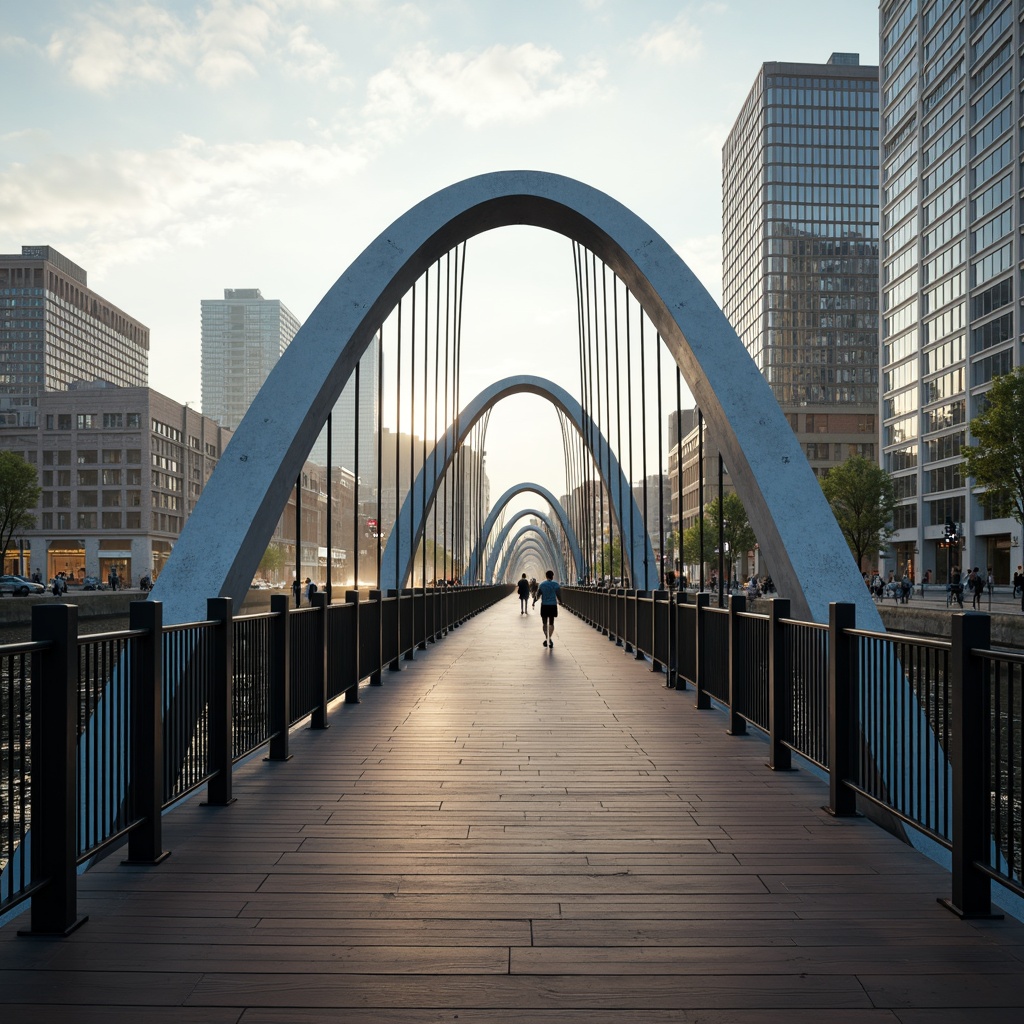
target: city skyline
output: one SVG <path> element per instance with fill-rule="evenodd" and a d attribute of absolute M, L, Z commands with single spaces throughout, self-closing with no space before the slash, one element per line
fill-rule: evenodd
<path fill-rule="evenodd" d="M 878 62 L 877 4 L 863 0 L 828 8 L 798 0 L 771 5 L 749 2 L 683 4 L 598 2 L 506 6 L 459 3 L 416 5 L 361 2 L 220 2 L 198 4 L 51 3 L 9 13 L 0 40 L 6 84 L 22 97 L 0 139 L 0 250 L 51 244 L 90 271 L 90 284 L 151 329 L 150 377 L 177 400 L 200 406 L 199 300 L 229 287 L 256 287 L 284 301 L 302 321 L 357 254 L 407 208 L 443 186 L 477 173 L 510 167 L 528 167 L 576 176 L 630 206 L 672 244 L 716 298 L 721 290 L 721 147 L 757 70 L 766 60 L 822 62 L 834 51 L 859 52 L 865 65 Z M 496 377 L 538 372 L 572 388 L 578 379 L 576 307 L 570 246 L 564 239 L 521 227 L 479 237 L 468 246 L 465 322 L 464 396 L 472 395 Z M 554 414 L 538 400 L 522 397 L 495 410 L 488 435 L 488 469 L 494 494 L 519 480 L 544 475 L 557 493 L 563 474 Z"/>

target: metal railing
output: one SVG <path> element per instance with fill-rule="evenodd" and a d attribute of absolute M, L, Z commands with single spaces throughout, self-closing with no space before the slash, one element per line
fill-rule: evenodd
<path fill-rule="evenodd" d="M 874 806 L 895 831 L 907 827 L 951 851 L 951 895 L 944 903 L 963 917 L 991 915 L 991 880 L 1024 898 L 1024 778 L 1022 729 L 1024 654 L 991 649 L 988 616 L 980 613 L 955 614 L 951 641 L 857 630 L 852 605 L 832 604 L 829 625 L 791 620 L 788 601 L 769 601 L 770 614 L 748 613 L 743 596 L 732 597 L 725 608 L 710 608 L 707 595 L 599 591 L 566 587 L 561 591 L 567 608 L 613 639 L 623 638 L 630 653 L 650 658 L 653 670 L 666 667 L 667 685 L 682 691 L 693 685 L 698 709 L 718 704 L 729 713 L 728 733 L 743 734 L 748 724 L 764 731 L 770 743 L 769 767 L 789 770 L 794 752 L 828 773 L 830 813 L 843 817 Z"/>
<path fill-rule="evenodd" d="M 163 809 L 205 784 L 209 805 L 232 803 L 232 764 L 266 745 L 269 760 L 288 760 L 288 728 L 308 717 L 311 728 L 324 728 L 330 701 L 358 702 L 359 682 L 381 683 L 382 673 L 511 592 L 512 587 L 500 586 L 437 591 L 419 590 L 392 597 L 351 592 L 341 604 L 327 605 L 325 595 L 316 594 L 312 608 L 290 610 L 287 595 L 272 596 L 270 613 L 234 617 L 230 599 L 210 599 L 205 621 L 164 627 L 159 602 L 132 603 L 128 630 L 79 637 L 76 605 L 43 603 L 33 609 L 32 642 L 0 646 L 0 913 L 32 897 L 30 935 L 66 935 L 85 920 L 77 915 L 77 867 L 128 838 L 128 863 L 157 863 L 163 859 L 161 819 Z"/>

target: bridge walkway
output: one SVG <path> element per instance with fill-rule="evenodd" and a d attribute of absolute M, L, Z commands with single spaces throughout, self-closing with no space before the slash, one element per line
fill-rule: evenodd
<path fill-rule="evenodd" d="M 64 941 L 17 938 L 18 920 L 0 930 L 0 1019 L 7 1024 L 327 1024 L 537 1023 L 542 1024 L 744 1024 L 1019 1023 L 1024 1013 L 1024 927 L 1013 920 L 962 922 L 935 902 L 949 892 L 948 874 L 865 819 L 835 820 L 822 811 L 826 786 L 809 772 L 771 773 L 761 738 L 726 736 L 724 714 L 694 709 L 692 694 L 666 689 L 661 678 L 565 611 L 559 619 L 554 650 L 543 649 L 539 619 L 510 598 L 464 625 L 377 688 L 364 688 L 360 705 L 337 705 L 326 731 L 297 730 L 288 763 L 247 762 L 234 779 L 237 802 L 227 808 L 204 808 L 197 797 L 165 818 L 169 859 L 157 867 L 127 868 L 112 855 L 81 878 L 81 905 L 90 921 Z"/>

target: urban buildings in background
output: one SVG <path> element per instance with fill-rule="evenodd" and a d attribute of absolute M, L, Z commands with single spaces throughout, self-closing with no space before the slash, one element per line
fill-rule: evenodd
<path fill-rule="evenodd" d="M 47 580 L 60 573 L 79 581 L 88 574 L 105 580 L 113 569 L 126 584 L 137 585 L 141 575 L 158 575 L 229 438 L 230 432 L 196 411 L 146 387 L 115 387 L 103 381 L 72 383 L 68 389 L 38 394 L 34 426 L 0 426 L 0 447 L 20 455 L 36 468 L 41 491 L 34 528 L 15 536 L 16 545 L 8 552 L 4 571 L 40 572 Z"/>
<path fill-rule="evenodd" d="M 22 246 L 21 254 L 0 254 L 0 360 L 4 366 L 0 378 L 0 426 L 35 427 L 40 396 L 45 392 L 65 391 L 76 381 L 100 380 L 124 387 L 144 387 L 148 382 L 149 329 L 88 287 L 87 272 L 50 246 Z"/>
<path fill-rule="evenodd" d="M 358 475 L 363 487 L 373 490 L 377 487 L 377 428 L 379 420 L 379 393 L 378 378 L 380 354 L 378 345 L 372 341 L 359 361 L 358 395 L 354 371 L 334 407 L 331 418 L 331 451 L 328 459 L 326 424 L 310 455 L 310 461 L 322 465 L 342 466 Z"/>
<path fill-rule="evenodd" d="M 834 53 L 826 64 L 765 63 L 761 68 L 723 148 L 723 310 L 770 387 L 817 476 L 854 454 L 877 460 L 879 302 L 878 67 L 860 65 L 858 54 Z M 669 421 L 670 521 L 682 533 L 701 519 L 701 481 L 705 505 L 717 497 L 720 442 L 705 429 L 700 438 L 696 410 L 685 410 L 677 424 L 674 413 Z M 742 558 L 743 572 L 765 569 Z M 725 466 L 723 491 L 734 491 Z M 692 577 L 699 567 L 679 566 Z"/>
<path fill-rule="evenodd" d="M 723 148 L 723 310 L 762 373 L 818 476 L 854 453 L 877 459 L 878 373 L 878 67 L 860 65 L 858 54 L 836 54 L 825 64 L 765 63 L 762 67 Z"/>
<path fill-rule="evenodd" d="M 1015 321 L 1021 301 L 1020 211 L 1022 138 L 1019 132 L 1022 100 L 1018 54 L 1024 41 L 1020 4 L 1011 0 L 959 1 L 888 0 L 881 5 L 882 157 L 882 464 L 895 478 L 899 498 L 893 543 L 898 568 L 911 563 L 945 582 L 949 563 L 994 568 L 996 582 L 1006 583 L 1021 560 L 1021 526 L 1012 519 L 994 519 L 962 474 L 960 451 L 969 441 L 969 422 L 978 413 L 992 379 L 1021 364 L 1020 324 Z M 941 546 L 947 519 L 963 529 L 964 549 L 952 550 Z"/>
<path fill-rule="evenodd" d="M 262 385 L 299 328 L 300 322 L 280 300 L 263 298 L 259 289 L 224 289 L 224 299 L 201 299 L 201 396 L 203 413 L 229 429 L 236 429 Z"/>

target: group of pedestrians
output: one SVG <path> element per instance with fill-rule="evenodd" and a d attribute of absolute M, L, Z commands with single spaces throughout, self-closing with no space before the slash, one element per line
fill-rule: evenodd
<path fill-rule="evenodd" d="M 559 583 L 554 580 L 554 571 L 547 570 L 543 581 L 538 584 L 536 579 L 528 579 L 524 572 L 517 584 L 517 591 L 520 601 L 521 615 L 529 614 L 529 609 L 540 601 L 540 614 L 544 636 L 543 647 L 553 649 L 553 636 L 558 607 L 562 602 Z"/>

